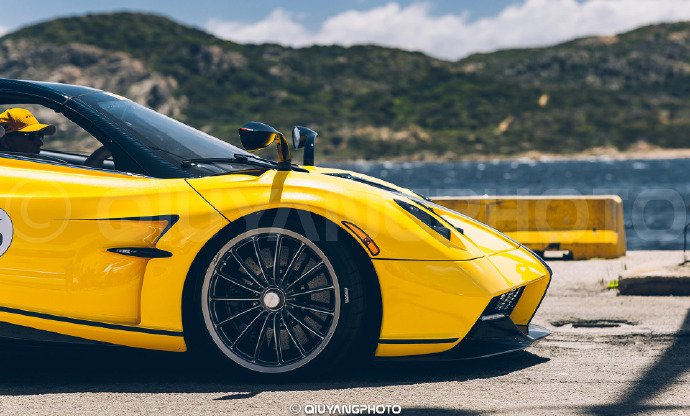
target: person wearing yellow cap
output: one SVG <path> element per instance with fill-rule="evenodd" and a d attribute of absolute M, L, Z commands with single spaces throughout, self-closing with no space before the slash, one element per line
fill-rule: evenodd
<path fill-rule="evenodd" d="M 44 135 L 53 135 L 56 131 L 55 126 L 43 124 L 39 123 L 32 113 L 27 110 L 19 108 L 11 108 L 0 114 L 0 126 L 4 129 L 5 133 L 0 139 L 0 151 L 16 152 L 30 154 L 39 154 L 43 141 Z"/>

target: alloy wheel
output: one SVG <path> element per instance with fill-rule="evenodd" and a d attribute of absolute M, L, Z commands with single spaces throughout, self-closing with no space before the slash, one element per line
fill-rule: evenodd
<path fill-rule="evenodd" d="M 248 231 L 234 238 L 221 249 L 207 269 L 201 294 L 202 311 L 207 330 L 220 350 L 236 363 L 250 370 L 265 373 L 277 373 L 291 371 L 304 365 L 316 358 L 329 342 L 336 328 L 340 314 L 340 291 L 336 274 L 331 263 L 321 249 L 303 235 L 286 229 L 262 228 Z"/>

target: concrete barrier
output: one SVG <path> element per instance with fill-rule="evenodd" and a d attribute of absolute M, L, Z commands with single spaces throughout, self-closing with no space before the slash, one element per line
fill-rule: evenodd
<path fill-rule="evenodd" d="M 622 206 L 622 200 L 617 195 L 603 195 L 601 196 L 508 196 L 486 197 L 437 197 L 432 199 L 437 203 L 476 219 L 506 234 L 539 254 L 546 254 L 546 257 L 562 255 L 567 258 L 578 259 L 601 258 L 616 258 L 626 254 L 625 233 Z"/>

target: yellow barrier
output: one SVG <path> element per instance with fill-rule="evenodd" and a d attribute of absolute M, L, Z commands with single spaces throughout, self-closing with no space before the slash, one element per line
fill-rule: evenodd
<path fill-rule="evenodd" d="M 622 201 L 617 195 L 603 196 L 518 196 L 476 197 L 437 197 L 432 199 L 437 203 L 476 219 L 506 234 L 539 254 L 554 252 L 570 251 L 565 257 L 576 259 L 603 258 L 615 258 L 625 255 L 626 251 Z"/>

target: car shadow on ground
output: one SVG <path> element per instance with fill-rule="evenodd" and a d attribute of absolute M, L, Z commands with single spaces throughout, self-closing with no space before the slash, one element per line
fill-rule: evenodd
<path fill-rule="evenodd" d="M 0 395 L 12 396 L 61 393 L 106 392 L 131 393 L 219 393 L 215 400 L 232 400 L 249 398 L 266 391 L 291 391 L 326 390 L 413 384 L 426 382 L 463 381 L 497 377 L 547 362 L 547 359 L 525 351 L 520 351 L 500 356 L 469 361 L 439 362 L 374 362 L 360 368 L 315 375 L 307 380 L 270 384 L 248 381 L 235 374 L 221 371 L 186 354 L 160 352 L 110 347 L 22 345 L 2 343 L 0 347 Z"/>

